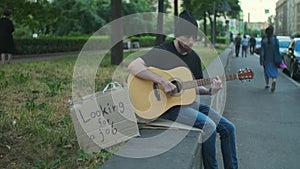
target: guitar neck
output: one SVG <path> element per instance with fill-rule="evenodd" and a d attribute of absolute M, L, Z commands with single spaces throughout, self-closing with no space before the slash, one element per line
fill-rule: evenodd
<path fill-rule="evenodd" d="M 205 79 L 199 79 L 190 81 L 182 82 L 182 85 L 183 89 L 184 89 L 197 88 L 195 87 L 207 85 L 212 83 L 214 78 L 207 78 Z M 238 78 L 238 75 L 236 74 L 232 74 L 230 75 L 222 76 L 219 78 L 223 81 L 225 81 L 234 80 Z"/>

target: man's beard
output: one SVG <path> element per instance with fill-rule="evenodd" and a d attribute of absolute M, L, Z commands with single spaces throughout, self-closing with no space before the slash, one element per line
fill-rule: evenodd
<path fill-rule="evenodd" d="M 179 47 L 181 52 L 184 53 L 188 53 L 192 51 L 192 49 L 180 41 L 178 41 L 178 47 Z"/>

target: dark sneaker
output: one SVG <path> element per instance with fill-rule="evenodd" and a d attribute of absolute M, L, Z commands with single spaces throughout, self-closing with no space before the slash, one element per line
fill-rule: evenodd
<path fill-rule="evenodd" d="M 265 89 L 269 89 L 270 87 L 271 86 L 267 85 L 266 84 Z"/>
<path fill-rule="evenodd" d="M 276 87 L 276 82 L 272 82 L 271 92 L 274 92 Z"/>

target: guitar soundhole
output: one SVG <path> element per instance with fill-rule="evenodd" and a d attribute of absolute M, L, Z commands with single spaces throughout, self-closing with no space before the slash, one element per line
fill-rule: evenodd
<path fill-rule="evenodd" d="M 181 93 L 182 89 L 182 85 L 181 84 L 178 80 L 175 79 L 170 82 L 175 85 L 177 89 L 177 93 Z"/>

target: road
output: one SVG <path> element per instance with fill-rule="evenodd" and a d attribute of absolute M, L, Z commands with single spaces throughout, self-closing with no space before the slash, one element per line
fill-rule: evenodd
<path fill-rule="evenodd" d="M 300 94 L 300 85 L 284 74 L 280 71 L 277 83 L 276 91 L 272 93 L 268 90 L 264 89 L 264 79 L 263 70 L 259 63 L 258 55 L 250 55 L 246 58 L 237 58 L 233 56 L 229 56 L 229 62 L 226 73 L 230 74 L 239 69 L 245 67 L 251 68 L 254 72 L 255 78 L 249 82 L 231 81 L 227 83 L 227 91 L 226 104 L 224 112 L 224 116 L 233 121 L 237 129 L 237 149 L 239 164 L 239 168 L 244 169 L 299 169 L 300 165 L 300 146 L 299 142 L 300 138 L 300 110 L 299 106 Z M 220 159 L 221 157 L 220 152 L 217 153 Z M 220 166 L 222 165 L 219 159 Z"/>

